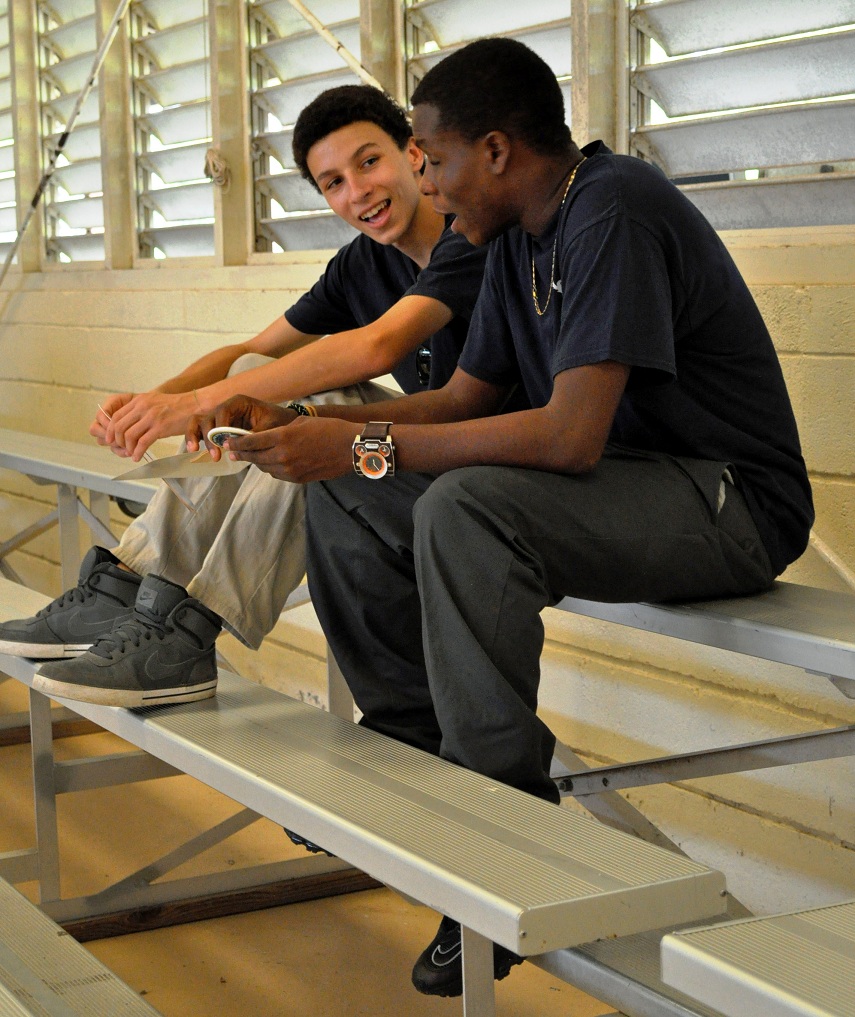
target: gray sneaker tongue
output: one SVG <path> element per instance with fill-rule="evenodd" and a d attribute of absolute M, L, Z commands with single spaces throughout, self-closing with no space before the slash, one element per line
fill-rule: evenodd
<path fill-rule="evenodd" d="M 187 598 L 187 594 L 184 589 L 174 584 L 155 576 L 145 576 L 138 590 L 135 605 L 135 611 L 143 616 L 152 620 L 164 619 L 177 605 Z"/>

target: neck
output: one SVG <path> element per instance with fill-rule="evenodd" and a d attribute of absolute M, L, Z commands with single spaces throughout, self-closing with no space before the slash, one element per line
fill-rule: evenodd
<path fill-rule="evenodd" d="M 532 173 L 527 192 L 530 196 L 527 201 L 519 223 L 522 229 L 534 236 L 539 236 L 546 228 L 561 205 L 566 193 L 567 185 L 573 171 L 584 158 L 576 143 L 571 143 L 570 151 L 560 157 L 543 160 Z"/>
<path fill-rule="evenodd" d="M 434 248 L 445 227 L 445 217 L 434 210 L 431 200 L 426 195 L 420 195 L 419 202 L 409 228 L 394 244 L 397 249 L 410 258 L 422 269 L 427 266 Z"/>

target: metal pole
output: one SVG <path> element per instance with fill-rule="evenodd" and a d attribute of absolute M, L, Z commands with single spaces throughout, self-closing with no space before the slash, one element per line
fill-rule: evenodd
<path fill-rule="evenodd" d="M 0 274 L 0 287 L 3 282 L 41 198 L 56 168 L 57 160 L 64 147 L 76 120 L 93 87 L 107 53 L 116 35 L 121 22 L 130 5 L 131 0 L 121 0 L 110 24 L 95 55 L 90 72 L 80 92 L 67 122 L 66 127 L 50 157 L 46 168 L 17 233 L 16 237 L 8 252 Z"/>
<path fill-rule="evenodd" d="M 317 34 L 329 45 L 334 49 L 362 81 L 379 89 L 385 91 L 381 84 L 342 43 L 338 41 L 335 37 L 300 0 L 287 0 L 290 4 L 310 25 Z"/>

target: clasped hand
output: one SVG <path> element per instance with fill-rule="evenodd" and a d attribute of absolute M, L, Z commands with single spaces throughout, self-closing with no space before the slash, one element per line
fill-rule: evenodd
<path fill-rule="evenodd" d="M 360 429 L 358 424 L 335 418 L 315 418 L 300 416 L 277 405 L 239 395 L 218 406 L 212 414 L 197 415 L 191 419 L 185 436 L 188 450 L 195 451 L 204 443 L 215 462 L 224 452 L 234 459 L 247 461 L 277 479 L 300 483 L 337 477 L 352 469 L 352 441 Z M 243 436 L 229 438 L 223 450 L 206 440 L 206 435 L 212 427 L 232 426 L 244 428 L 254 433 Z"/>
<path fill-rule="evenodd" d="M 193 393 L 166 394 L 154 391 L 139 394 L 123 393 L 110 396 L 99 408 L 89 430 L 98 443 L 109 447 L 118 456 L 139 461 L 156 439 L 182 433 L 194 406 Z"/>

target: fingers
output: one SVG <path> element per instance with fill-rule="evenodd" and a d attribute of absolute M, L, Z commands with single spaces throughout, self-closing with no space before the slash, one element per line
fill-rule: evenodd
<path fill-rule="evenodd" d="M 215 426 L 213 414 L 201 414 L 192 416 L 188 422 L 185 432 L 185 442 L 188 451 L 197 451 L 200 447 L 210 429 Z M 219 455 L 214 456 L 212 451 L 212 456 L 215 460 L 219 458 Z M 211 451 L 211 446 L 209 445 L 209 451 Z"/>
<path fill-rule="evenodd" d="M 148 449 L 160 435 L 157 431 L 152 428 L 148 415 L 140 419 L 132 419 L 128 414 L 124 420 L 119 420 L 115 427 L 115 445 L 124 448 L 126 455 L 135 461 L 139 461 Z"/>

